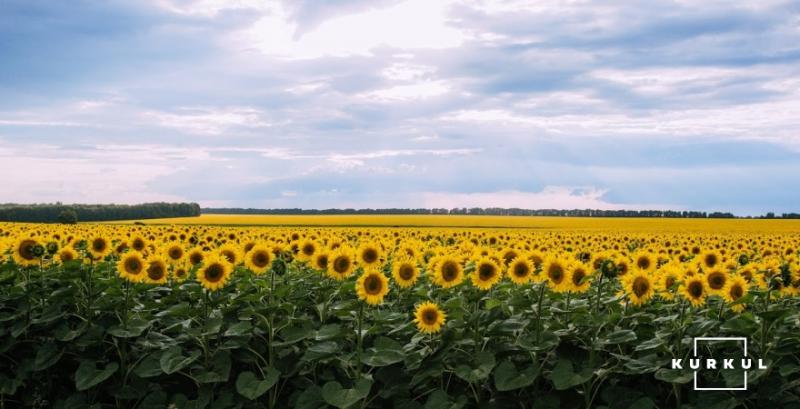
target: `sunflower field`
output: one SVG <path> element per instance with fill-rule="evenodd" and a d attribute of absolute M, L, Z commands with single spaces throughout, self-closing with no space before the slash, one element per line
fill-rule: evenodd
<path fill-rule="evenodd" d="M 664 408 L 800 407 L 800 234 L 789 229 L 757 232 L 621 231 L 611 228 L 590 231 L 443 227 L 326 227 L 84 224 L 72 225 L 0 224 L 0 407 L 51 408 L 475 408 Z M 763 360 L 766 368 L 749 370 L 746 391 L 696 391 L 693 382 L 732 388 L 742 386 L 741 373 L 671 369 L 671 360 L 689 358 L 696 337 L 747 337 L 749 355 Z M 723 342 L 704 345 L 706 355 L 733 354 L 736 346 Z"/>

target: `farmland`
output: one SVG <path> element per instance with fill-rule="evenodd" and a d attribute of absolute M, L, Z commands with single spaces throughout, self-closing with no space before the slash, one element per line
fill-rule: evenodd
<path fill-rule="evenodd" d="M 128 223 L 72 225 L 0 224 L 0 334 L 0 400 L 10 407 L 233 407 L 408 407 L 611 407 L 735 407 L 792 407 L 800 402 L 794 386 L 800 379 L 798 295 L 800 291 L 800 236 L 797 222 L 774 220 L 597 219 L 475 216 L 239 216 L 207 215 L 196 218 L 146 221 L 146 225 Z M 750 371 L 746 392 L 696 392 L 692 370 L 671 369 L 671 360 L 692 357 L 692 339 L 705 336 L 748 337 L 750 355 L 764 360 L 768 369 Z M 709 371 L 699 374 L 701 383 L 724 387 L 742 387 L 741 374 Z M 735 354 L 736 345 L 708 344 L 704 354 Z"/>

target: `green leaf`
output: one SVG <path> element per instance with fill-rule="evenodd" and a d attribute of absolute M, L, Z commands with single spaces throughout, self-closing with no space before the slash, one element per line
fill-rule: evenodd
<path fill-rule="evenodd" d="M 322 387 L 322 396 L 326 403 L 340 409 L 349 407 L 368 396 L 370 390 L 372 385 L 372 381 L 365 379 L 359 379 L 352 389 L 344 389 L 340 383 L 334 381 L 328 382 Z"/>
<path fill-rule="evenodd" d="M 655 378 L 662 381 L 679 384 L 684 384 L 690 382 L 694 379 L 694 375 L 691 371 L 667 368 L 663 368 L 655 372 Z"/>
<path fill-rule="evenodd" d="M 181 347 L 177 346 L 171 347 L 163 353 L 160 359 L 160 365 L 163 372 L 169 375 L 179 371 L 196 360 L 202 353 L 198 350 L 192 351 L 189 356 L 183 356 Z"/>
<path fill-rule="evenodd" d="M 404 360 L 405 354 L 402 349 L 402 346 L 396 341 L 387 337 L 380 337 L 375 341 L 375 346 L 366 350 L 362 358 L 362 362 L 373 367 L 378 367 L 387 366 Z"/>
<path fill-rule="evenodd" d="M 145 378 L 157 376 L 163 373 L 160 364 L 159 353 L 151 353 L 141 360 L 136 366 L 133 371 L 136 375 L 142 378 Z"/>
<path fill-rule="evenodd" d="M 630 330 L 618 330 L 611 333 L 607 334 L 603 340 L 603 344 L 608 345 L 612 345 L 617 344 L 634 341 L 637 339 L 636 333 Z"/>
<path fill-rule="evenodd" d="M 554 384 L 557 390 L 565 390 L 581 384 L 591 379 L 592 375 L 591 369 L 585 368 L 578 373 L 574 372 L 572 361 L 565 359 L 560 359 L 552 371 L 549 378 Z"/>
<path fill-rule="evenodd" d="M 643 351 L 660 348 L 666 344 L 663 338 L 656 337 L 651 339 L 650 339 L 640 343 L 633 349 L 636 351 Z"/>
<path fill-rule="evenodd" d="M 488 378 L 496 363 L 494 355 L 490 352 L 486 351 L 481 351 L 476 355 L 474 363 L 471 365 L 462 364 L 455 368 L 455 374 L 460 378 L 468 382 L 473 383 Z"/>
<path fill-rule="evenodd" d="M 43 370 L 48 368 L 55 364 L 62 357 L 63 350 L 59 349 L 56 344 L 52 342 L 48 342 L 38 350 L 34 361 L 33 370 L 38 371 Z"/>
<path fill-rule="evenodd" d="M 229 337 L 236 336 L 240 336 L 249 335 L 252 330 L 252 324 L 248 321 L 243 321 L 235 324 L 231 326 L 225 331 L 224 335 Z"/>
<path fill-rule="evenodd" d="M 97 369 L 94 361 L 82 360 L 75 374 L 75 383 L 77 391 L 84 391 L 104 381 L 113 375 L 117 370 L 119 366 L 117 362 L 111 362 L 102 369 Z"/>
<path fill-rule="evenodd" d="M 311 361 L 332 356 L 339 352 L 339 347 L 337 343 L 332 341 L 325 342 L 314 344 L 308 347 L 302 359 L 306 361 Z"/>
<path fill-rule="evenodd" d="M 630 405 L 628 409 L 651 409 L 655 407 L 655 403 L 648 397 L 642 397 L 635 401 Z"/>
<path fill-rule="evenodd" d="M 150 325 L 150 322 L 143 320 L 130 320 L 128 324 L 127 328 L 120 326 L 116 326 L 109 329 L 108 332 L 110 335 L 120 338 L 132 338 L 140 336 Z"/>
<path fill-rule="evenodd" d="M 195 375 L 193 374 L 196 380 L 200 383 L 206 383 L 227 382 L 230 376 L 231 362 L 230 352 L 226 351 L 217 351 L 214 356 L 212 363 L 212 368 L 209 370 L 204 369 Z"/>
<path fill-rule="evenodd" d="M 254 373 L 248 371 L 240 373 L 236 382 L 236 389 L 239 394 L 250 400 L 254 400 L 256 399 L 265 393 L 277 383 L 280 373 L 275 369 L 267 366 L 265 379 L 258 379 Z"/>
<path fill-rule="evenodd" d="M 521 371 L 519 371 L 513 362 L 507 360 L 498 365 L 494 373 L 494 379 L 496 390 L 503 392 L 522 388 L 531 385 L 539 374 L 539 369 L 535 366 L 530 366 Z"/>

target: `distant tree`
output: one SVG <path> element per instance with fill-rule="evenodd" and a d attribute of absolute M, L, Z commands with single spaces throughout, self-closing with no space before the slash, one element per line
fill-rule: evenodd
<path fill-rule="evenodd" d="M 77 224 L 78 220 L 78 215 L 74 210 L 70 209 L 65 209 L 67 210 L 62 210 L 59 214 L 57 219 L 59 223 L 66 224 Z"/>

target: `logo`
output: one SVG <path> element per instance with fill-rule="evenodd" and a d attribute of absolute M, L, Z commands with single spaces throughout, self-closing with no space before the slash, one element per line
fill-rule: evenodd
<path fill-rule="evenodd" d="M 748 376 L 748 371 L 768 369 L 762 359 L 753 359 L 748 356 L 748 340 L 744 337 L 698 337 L 693 339 L 693 357 L 687 360 L 681 359 L 672 359 L 671 368 L 677 370 L 691 369 L 693 373 L 693 381 L 694 390 L 703 391 L 730 391 L 747 390 Z M 720 344 L 723 343 L 740 345 L 741 356 L 732 356 L 737 354 L 729 352 L 728 356 L 708 357 L 703 357 L 702 351 L 712 351 L 708 347 L 712 344 Z M 704 374 L 710 374 L 722 375 L 726 386 L 704 386 L 697 380 Z M 742 379 L 741 386 L 727 386 L 731 384 L 738 384 L 737 379 Z"/>

